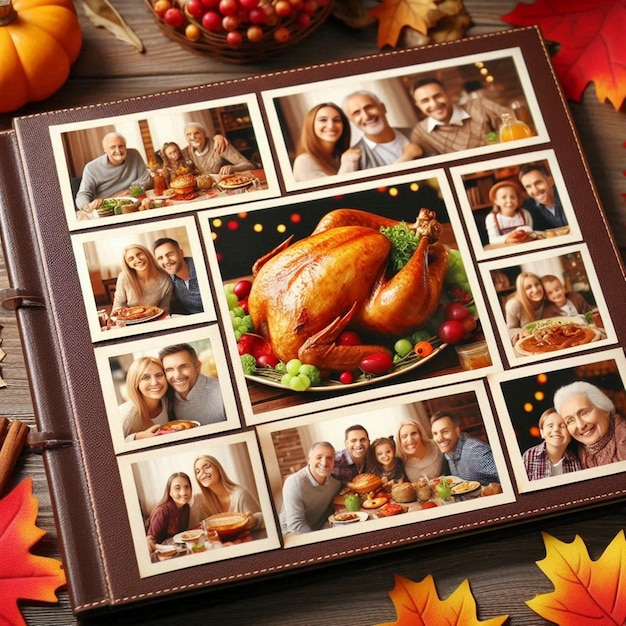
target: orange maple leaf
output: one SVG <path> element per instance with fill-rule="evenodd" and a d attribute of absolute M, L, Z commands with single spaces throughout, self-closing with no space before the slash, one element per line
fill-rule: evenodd
<path fill-rule="evenodd" d="M 602 556 L 595 561 L 590 560 L 584 541 L 578 536 L 569 544 L 560 541 L 543 532 L 543 537 L 546 548 L 546 557 L 536 563 L 555 585 L 555 592 L 539 595 L 526 603 L 531 609 L 546 619 L 563 626 L 621 625 L 626 623 L 626 548 L 624 531 L 620 531 L 606 549 Z"/>
<path fill-rule="evenodd" d="M 58 602 L 55 591 L 66 582 L 61 562 L 54 559 L 34 555 L 30 553 L 30 548 L 44 536 L 46 532 L 36 526 L 36 521 L 38 510 L 38 501 L 32 494 L 32 479 L 27 478 L 0 501 L 0 552 L 3 556 L 0 560 L 0 623 L 15 625 L 25 624 L 17 605 L 17 599 L 24 599 L 48 602 Z"/>
<path fill-rule="evenodd" d="M 481 621 L 476 618 L 476 603 L 470 589 L 469 582 L 466 578 L 446 601 L 439 600 L 432 575 L 428 575 L 425 579 L 418 583 L 412 581 L 399 575 L 395 575 L 395 588 L 389 594 L 396 608 L 398 618 L 396 622 L 392 623 L 379 624 L 378 626 L 472 626 L 476 624 L 488 626 L 501 626 L 508 618 L 508 615 Z"/>
<path fill-rule="evenodd" d="M 385 45 L 396 46 L 402 30 L 406 26 L 411 27 L 426 36 L 429 28 L 433 27 L 441 17 L 441 12 L 433 0 L 382 0 L 384 1 L 367 12 L 379 22 L 377 41 L 378 48 L 382 49 Z"/>
<path fill-rule="evenodd" d="M 579 102 L 588 83 L 594 81 L 597 97 L 601 103 L 608 99 L 619 112 L 626 97 L 626 47 L 623 42 L 626 13 L 624 0 L 570 0 L 566 2 L 556 2 L 552 0 L 538 0 L 533 4 L 519 3 L 514 10 L 501 18 L 505 22 L 518 26 L 539 25 L 543 35 L 548 40 L 559 43 L 561 47 L 553 59 L 555 69 L 563 85 L 566 97 Z"/>

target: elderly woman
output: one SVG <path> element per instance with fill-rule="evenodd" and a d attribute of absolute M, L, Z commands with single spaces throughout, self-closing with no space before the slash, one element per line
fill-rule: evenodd
<path fill-rule="evenodd" d="M 399 425 L 397 436 L 398 448 L 398 454 L 404 465 L 405 475 L 408 481 L 415 482 L 423 475 L 430 479 L 440 476 L 444 470 L 444 457 L 438 446 L 427 434 L 423 426 L 415 420 L 409 419 L 402 421 Z"/>
<path fill-rule="evenodd" d="M 626 460 L 626 422 L 616 411 L 614 404 L 608 396 L 595 386 L 585 381 L 576 381 L 557 390 L 554 397 L 554 405 L 557 411 L 563 418 L 571 435 L 579 444 L 578 455 L 583 468 L 595 467 L 619 461 Z"/>

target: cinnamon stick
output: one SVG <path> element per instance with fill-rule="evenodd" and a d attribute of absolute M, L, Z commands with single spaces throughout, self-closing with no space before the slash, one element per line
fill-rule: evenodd
<path fill-rule="evenodd" d="M 0 434 L 4 428 L 6 430 L 4 436 L 0 436 L 1 445 L 0 450 L 0 495 L 1 495 L 26 442 L 29 429 L 27 424 L 18 420 L 9 420 L 2 418 L 0 425 Z M 5 423 L 8 422 L 8 427 Z"/>

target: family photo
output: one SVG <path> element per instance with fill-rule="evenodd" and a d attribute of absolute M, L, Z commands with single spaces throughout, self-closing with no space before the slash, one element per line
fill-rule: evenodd
<path fill-rule="evenodd" d="M 113 346 L 97 349 L 96 353 L 114 446 L 120 450 L 156 445 L 194 436 L 198 427 L 204 434 L 222 431 L 240 424 L 225 356 L 221 345 L 218 328 L 213 328 L 166 335 L 156 340 L 143 340 L 133 343 L 132 349 Z"/>
<path fill-rule="evenodd" d="M 208 319 L 216 319 L 206 269 L 197 231 L 192 219 L 180 218 L 145 227 L 139 225 L 114 232 L 106 231 L 94 234 L 76 236 L 74 243 L 85 301 L 95 340 L 125 332 L 146 332 L 153 327 L 153 322 L 180 323 L 190 316 L 202 316 Z"/>
<path fill-rule="evenodd" d="M 68 174 L 69 185 L 66 189 L 66 204 L 71 199 L 72 212 L 66 209 L 70 223 L 77 222 L 77 228 L 96 224 L 80 224 L 91 220 L 109 218 L 107 222 L 133 220 L 146 216 L 173 213 L 189 202 L 209 201 L 216 203 L 238 201 L 242 193 L 268 189 L 268 183 L 264 167 L 266 140 L 257 134 L 256 113 L 252 113 L 248 100 L 210 108 L 174 110 L 137 119 L 130 117 L 112 119 L 108 125 L 72 130 L 60 134 L 57 149 L 59 171 Z"/>
<path fill-rule="evenodd" d="M 354 173 L 375 168 L 405 168 L 429 158 L 456 152 L 482 148 L 537 136 L 537 127 L 514 58 L 505 57 L 448 67 L 438 66 L 429 71 L 386 78 L 363 76 L 348 82 L 336 81 L 332 86 L 323 84 L 303 92 L 275 96 L 273 102 L 276 117 L 284 138 L 286 151 L 282 161 L 294 183 L 325 184 L 327 178 L 341 175 L 353 178 Z"/>
<path fill-rule="evenodd" d="M 250 436 L 232 436 L 216 440 L 208 440 L 170 449 L 166 453 L 144 452 L 125 458 L 121 463 L 128 468 L 124 485 L 126 491 L 138 560 L 143 575 L 152 575 L 168 569 L 178 569 L 201 563 L 232 558 L 278 546 L 271 508 L 264 484 L 258 451 Z"/>
<path fill-rule="evenodd" d="M 349 403 L 348 394 L 390 382 L 410 386 L 416 378 L 469 374 L 469 370 L 490 367 L 498 356 L 490 353 L 486 339 L 493 331 L 479 323 L 484 310 L 470 267 L 463 262 L 469 253 L 457 240 L 458 216 L 447 208 L 451 201 L 446 181 L 407 175 L 386 185 L 334 189 L 332 197 L 312 194 L 297 202 L 257 206 L 252 213 L 205 218 L 205 242 L 210 240 L 215 251 L 214 263 L 225 285 L 219 301 L 225 317 L 230 314 L 237 351 L 247 382 L 253 412 L 256 416 L 272 411 L 272 417 L 293 416 L 293 410 L 306 410 L 305 403 L 315 401 L 325 403 L 340 396 Z M 464 360 L 437 334 L 448 304 L 453 304 L 460 318 L 464 316 L 466 326 L 457 321 L 444 327 L 460 331 L 457 343 L 483 346 L 476 361 Z M 288 362 L 293 379 L 283 378 Z M 307 368 L 296 372 L 295 359 Z M 369 363 L 362 360 L 377 354 Z M 275 389 L 269 397 L 267 387 Z"/>
<path fill-rule="evenodd" d="M 617 351 L 595 354 L 593 359 L 572 359 L 572 364 L 558 369 L 552 368 L 511 380 L 500 380 L 499 386 L 519 449 L 518 455 L 512 455 L 517 464 L 518 481 L 523 466 L 522 488 L 544 488 L 570 480 L 582 480 L 589 477 L 579 471 L 595 469 L 597 474 L 603 471 L 619 472 L 619 466 L 612 465 L 626 460 L 626 393 L 624 389 L 624 356 Z"/>
<path fill-rule="evenodd" d="M 447 397 L 438 397 L 382 407 L 373 406 L 356 413 L 353 406 L 325 420 L 293 420 L 282 428 L 263 426 L 259 428 L 264 457 L 267 461 L 271 488 L 286 546 L 301 541 L 301 535 L 338 526 L 416 513 L 404 519 L 404 523 L 414 522 L 427 510 L 438 510 L 445 505 L 473 501 L 488 505 L 482 498 L 502 493 L 508 483 L 499 448 L 495 456 L 491 444 L 492 432 L 483 414 L 484 408 L 474 391 L 467 390 Z M 371 524 L 356 524 L 356 533 L 371 530 Z M 442 514 L 453 514 L 456 509 L 446 509 Z"/>

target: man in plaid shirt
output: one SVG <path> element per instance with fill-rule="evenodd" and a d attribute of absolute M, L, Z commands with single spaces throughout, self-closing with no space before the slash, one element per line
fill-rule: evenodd
<path fill-rule="evenodd" d="M 479 439 L 469 436 L 461 430 L 458 418 L 452 414 L 441 411 L 434 414 L 430 419 L 433 438 L 446 458 L 451 474 L 465 480 L 477 481 L 484 485 L 491 483 L 498 483 L 499 479 L 492 451 L 488 444 Z"/>
<path fill-rule="evenodd" d="M 345 432 L 345 448 L 335 453 L 333 476 L 341 481 L 343 488 L 357 475 L 363 473 L 371 473 L 373 465 L 371 460 L 370 441 L 367 430 L 362 425 L 354 425 L 347 428 Z"/>

